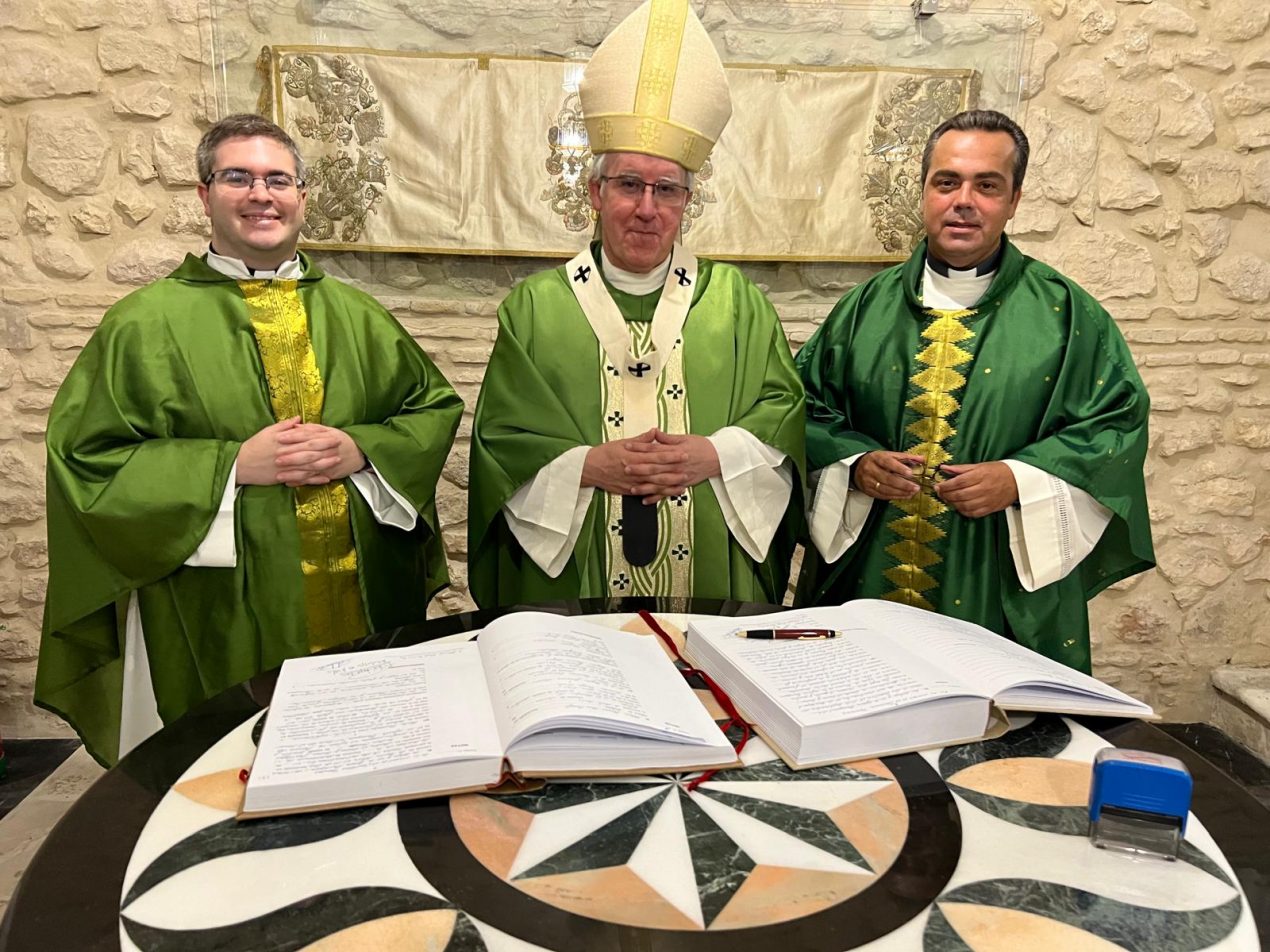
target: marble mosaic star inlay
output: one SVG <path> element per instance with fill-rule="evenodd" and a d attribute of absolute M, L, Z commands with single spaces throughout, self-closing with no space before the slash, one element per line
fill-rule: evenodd
<path fill-rule="evenodd" d="M 452 821 L 465 846 L 486 868 L 518 890 L 565 911 L 607 921 L 650 928 L 694 930 L 740 928 L 807 916 L 850 898 L 872 884 L 894 860 L 907 834 L 908 816 L 904 794 L 885 766 L 876 761 L 792 773 L 776 760 L 729 771 L 690 793 L 686 788 L 687 775 L 552 783 L 539 791 L 503 797 L 473 795 L 452 800 Z"/>

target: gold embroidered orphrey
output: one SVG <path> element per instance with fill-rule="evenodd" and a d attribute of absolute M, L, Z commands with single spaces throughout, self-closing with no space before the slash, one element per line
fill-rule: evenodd
<path fill-rule="evenodd" d="M 353 539 L 346 486 L 341 481 L 319 486 L 301 486 L 294 489 L 309 647 L 313 650 L 327 648 L 367 633 L 357 574 L 357 554 Z M 324 386 L 308 332 L 307 315 L 295 281 L 239 281 L 248 308 L 276 420 L 299 416 L 303 422 L 320 423 L 324 397 Z"/>
<path fill-rule="evenodd" d="M 693 563 L 693 487 L 680 495 L 663 501 L 657 507 L 657 548 L 653 560 L 645 566 L 633 567 L 626 559 L 622 536 L 622 496 L 605 493 L 605 567 L 608 574 L 608 593 L 613 596 L 689 596 L 692 591 Z M 657 427 L 667 433 L 688 433 L 690 425 L 683 369 L 681 338 L 678 338 L 658 379 L 657 408 Z M 606 441 L 625 438 L 623 375 L 614 367 L 600 343 L 601 393 Z M 638 358 L 648 353 L 652 347 L 652 322 L 627 321 L 631 354 Z"/>
<path fill-rule="evenodd" d="M 924 232 L 920 204 L 922 190 L 921 155 L 926 140 L 939 124 L 977 100 L 978 72 L 967 83 L 964 79 L 913 76 L 902 79 L 878 109 L 864 161 L 863 192 L 878 241 L 887 252 L 908 256 Z"/>
<path fill-rule="evenodd" d="M 927 310 L 928 321 L 921 335 L 928 343 L 915 358 L 924 368 L 909 379 L 915 394 L 905 405 L 919 417 L 906 427 L 906 432 L 917 440 L 905 450 L 924 459 L 919 492 L 911 498 L 891 501 L 890 505 L 900 510 L 903 515 L 887 523 L 887 529 L 899 538 L 884 550 L 897 563 L 883 572 L 895 589 L 883 595 L 885 599 L 932 610 L 934 606 L 925 594 L 940 586 L 935 566 L 942 562 L 938 543 L 947 536 L 943 525 L 949 508 L 933 491 L 939 479 L 939 466 L 953 459 L 945 444 L 956 432 L 953 422 L 960 405 L 957 394 L 967 384 L 963 372 L 975 355 L 960 346 L 976 336 L 964 322 L 978 313 L 973 310 Z"/>
<path fill-rule="evenodd" d="M 539 197 L 559 219 L 569 232 L 582 232 L 593 228 L 589 190 L 589 174 L 593 157 L 589 147 L 578 94 L 573 91 L 566 93 L 561 106 L 547 132 L 548 153 L 545 162 L 546 171 L 552 178 L 549 186 L 542 191 Z M 717 198 L 709 182 L 714 173 L 711 161 L 707 159 L 695 177 L 692 195 L 684 210 L 680 234 L 685 235 L 702 215 L 707 203 L 715 203 Z"/>
<path fill-rule="evenodd" d="M 341 242 L 355 242 L 362 236 L 367 219 L 385 198 L 388 181 L 388 158 L 370 144 L 386 137 L 384 111 L 375 89 L 363 70 L 343 55 L 284 54 L 279 65 L 283 91 L 291 97 L 312 102 L 317 116 L 297 116 L 296 127 L 301 137 L 327 143 L 338 143 L 341 148 L 314 161 L 306 172 L 309 194 L 302 234 L 309 240 L 320 241 L 333 239 L 338 225 Z"/>

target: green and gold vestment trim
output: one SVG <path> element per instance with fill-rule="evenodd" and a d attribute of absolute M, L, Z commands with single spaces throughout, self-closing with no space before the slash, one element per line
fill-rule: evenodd
<path fill-rule="evenodd" d="M 692 507 L 693 487 L 682 494 L 657 505 L 657 548 L 653 560 L 645 566 L 634 567 L 626 560 L 622 538 L 622 496 L 605 493 L 605 552 L 609 593 L 614 596 L 689 596 L 692 592 L 692 566 L 693 528 Z M 657 427 L 664 432 L 677 434 L 688 433 L 690 424 L 680 338 L 676 342 L 659 377 L 657 399 Z M 625 432 L 623 376 L 613 365 L 601 346 L 599 351 L 605 442 L 639 434 Z M 652 349 L 652 322 L 627 321 L 632 354 L 638 358 Z"/>
<path fill-rule="evenodd" d="M 305 598 L 308 641 L 312 650 L 322 649 L 362 636 L 367 632 L 357 576 L 357 556 L 351 528 L 347 490 L 341 481 L 324 485 L 299 487 L 294 490 Z M 279 421 L 298 416 L 302 422 L 320 423 L 324 397 L 324 385 L 309 336 L 307 316 L 295 280 L 239 282 L 247 302 L 275 417 Z"/>
<path fill-rule="evenodd" d="M 914 396 L 906 403 L 906 409 L 918 417 L 904 428 L 907 435 L 915 440 L 904 451 L 923 457 L 919 493 L 908 499 L 894 500 L 889 504 L 903 514 L 887 523 L 886 530 L 898 538 L 884 549 L 896 562 L 883 573 L 894 589 L 882 596 L 889 600 L 933 610 L 934 606 L 925 594 L 939 587 L 937 567 L 943 560 L 941 542 L 946 538 L 945 518 L 949 508 L 934 492 L 941 465 L 954 460 L 947 441 L 957 433 L 953 422 L 961 404 L 957 396 L 967 383 L 963 372 L 973 359 L 973 351 L 967 350 L 975 336 L 965 322 L 978 313 L 973 310 L 927 310 L 927 322 L 920 335 L 927 344 L 916 356 L 916 362 L 924 367 L 909 379 Z"/>

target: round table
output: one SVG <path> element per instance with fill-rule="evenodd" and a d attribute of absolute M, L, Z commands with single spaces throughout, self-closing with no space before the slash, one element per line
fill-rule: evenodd
<path fill-rule="evenodd" d="M 742 764 L 689 793 L 686 774 L 553 782 L 537 791 L 506 796 L 467 795 L 239 823 L 232 816 L 276 671 L 227 691 L 149 739 L 91 787 L 50 833 L 12 897 L 0 934 L 0 950 L 113 949 L 194 952 L 216 949 L 507 949 L 767 950 L 923 949 L 927 952 L 1010 949 L 1133 948 L 1167 952 L 1206 948 L 1257 949 L 1257 928 L 1270 936 L 1270 810 L 1169 735 L 1143 722 L 1039 716 L 1026 718 L 997 740 L 792 773 L 759 740 L 747 747 Z M 1087 840 L 1084 801 L 1092 755 L 1108 743 L 1177 755 L 1195 777 L 1194 813 L 1181 856 L 1173 863 L 1094 849 Z M 635 610 L 648 608 L 675 629 L 691 614 L 741 615 L 771 611 L 771 606 L 701 600 L 598 599 L 536 608 L 571 614 L 605 614 L 611 627 L 641 630 Z M 473 633 L 507 610 L 451 616 L 372 636 L 344 650 L 389 647 Z"/>

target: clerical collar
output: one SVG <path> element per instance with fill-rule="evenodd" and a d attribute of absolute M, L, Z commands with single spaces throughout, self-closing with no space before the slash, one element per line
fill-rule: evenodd
<path fill-rule="evenodd" d="M 297 280 L 303 276 L 303 265 L 297 253 L 292 259 L 284 262 L 275 270 L 251 269 L 240 259 L 218 254 L 209 246 L 205 261 L 209 266 L 220 273 L 238 280 L 268 280 L 272 279 Z"/>
<path fill-rule="evenodd" d="M 960 310 L 973 308 L 984 296 L 996 275 L 996 270 L 983 274 L 976 273 L 976 269 L 959 270 L 949 269 L 942 273 L 933 267 L 933 259 L 928 256 L 923 274 L 922 301 L 924 307 L 941 310 Z"/>
<path fill-rule="evenodd" d="M 928 247 L 926 257 L 926 264 L 929 269 L 944 277 L 959 278 L 988 275 L 994 273 L 999 268 L 1005 249 L 1005 243 L 1001 240 L 995 253 L 987 259 L 968 269 L 957 269 L 935 256 Z"/>
<path fill-rule="evenodd" d="M 616 267 L 602 247 L 601 252 L 603 273 L 606 280 L 618 290 L 634 295 L 644 295 L 662 289 L 665 283 L 671 262 L 671 255 L 666 256 L 665 261 L 648 273 L 642 274 L 626 271 Z"/>

